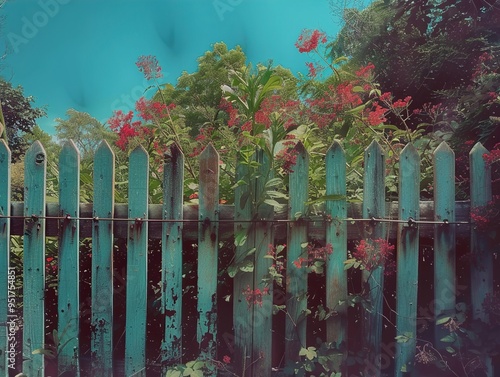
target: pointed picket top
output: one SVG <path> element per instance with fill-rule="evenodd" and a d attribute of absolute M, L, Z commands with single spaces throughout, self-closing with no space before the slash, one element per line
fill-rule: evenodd
<path fill-rule="evenodd" d="M 339 141 L 335 140 L 333 142 L 328 149 L 326 155 L 328 156 L 332 156 L 338 153 L 345 154 L 345 152 L 342 146 Z"/>
<path fill-rule="evenodd" d="M 365 150 L 364 155 L 364 184 L 363 217 L 384 217 L 385 213 L 385 165 L 386 155 L 378 142 L 373 140 Z"/>
<path fill-rule="evenodd" d="M 106 140 L 102 140 L 97 147 L 95 152 L 95 156 L 100 155 L 105 153 L 108 154 L 113 154 L 114 156 L 114 153 L 111 147 L 107 141 Z"/>
<path fill-rule="evenodd" d="M 130 153 L 130 155 L 129 157 L 133 155 L 135 156 L 138 155 L 142 155 L 148 157 L 149 155 L 145 148 L 141 145 L 139 145 L 133 149 Z"/>
<path fill-rule="evenodd" d="M 167 158 L 171 158 L 174 160 L 176 160 L 182 157 L 184 157 L 184 154 L 178 143 L 174 142 L 174 143 L 170 145 L 170 150 L 168 154 L 166 156 Z"/>
<path fill-rule="evenodd" d="M 487 204 L 491 199 L 492 195 L 491 186 L 491 168 L 485 161 L 483 155 L 490 152 L 478 141 L 473 147 L 469 153 L 470 171 L 470 185 L 471 207 L 473 208 L 487 205 Z"/>
<path fill-rule="evenodd" d="M 305 148 L 304 144 L 299 140 L 296 144 L 294 148 L 300 154 L 308 154 L 307 150 Z"/>
<path fill-rule="evenodd" d="M 218 156 L 218 152 L 217 151 L 211 142 L 203 149 L 203 150 L 200 155 L 200 160 L 212 158 L 215 156 L 219 157 Z"/>
<path fill-rule="evenodd" d="M 420 157 L 416 148 L 413 144 L 414 143 L 408 143 L 403 149 L 401 153 L 401 158 L 412 159 L 416 161 L 420 161 Z"/>
<path fill-rule="evenodd" d="M 446 141 L 442 141 L 436 148 L 433 153 L 434 155 L 441 154 L 450 154 L 450 153 L 454 155 L 454 152 Z"/>
<path fill-rule="evenodd" d="M 455 216 L 454 212 L 455 200 L 455 153 L 445 141 L 442 141 L 433 153 L 434 175 L 434 194 L 435 216 L 435 220 L 443 220 L 454 221 Z"/>
<path fill-rule="evenodd" d="M 80 159 L 80 153 L 78 148 L 72 140 L 67 140 L 63 145 L 61 151 L 59 155 L 59 170 L 69 171 L 73 171 L 74 169 L 78 169 L 78 162 Z"/>
<path fill-rule="evenodd" d="M 29 147 L 26 153 L 25 157 L 25 161 L 31 161 L 29 160 L 33 159 L 35 164 L 32 166 L 45 166 L 46 164 L 46 152 L 41 142 L 37 140 Z M 25 163 L 26 166 L 26 162 Z"/>
<path fill-rule="evenodd" d="M 385 157 L 385 153 L 384 151 L 380 145 L 376 140 L 372 140 L 372 141 L 369 145 L 365 150 L 366 153 L 374 153 L 383 154 Z"/>

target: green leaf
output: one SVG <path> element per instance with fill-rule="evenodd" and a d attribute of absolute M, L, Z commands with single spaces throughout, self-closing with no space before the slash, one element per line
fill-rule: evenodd
<path fill-rule="evenodd" d="M 253 272 L 254 270 L 254 265 L 253 261 L 247 259 L 245 260 L 239 264 L 239 269 L 244 272 Z"/>
<path fill-rule="evenodd" d="M 238 271 L 238 266 L 236 265 L 229 265 L 227 269 L 228 275 L 232 278 L 234 278 Z"/>
<path fill-rule="evenodd" d="M 455 349 L 453 347 L 447 346 L 446 349 L 446 351 L 452 354 L 456 353 Z"/>
<path fill-rule="evenodd" d="M 281 178 L 273 178 L 266 182 L 265 187 L 266 188 L 277 186 L 283 183 Z"/>
<path fill-rule="evenodd" d="M 452 343 L 456 340 L 456 336 L 454 336 L 451 334 L 449 334 L 439 340 L 446 343 Z"/>
<path fill-rule="evenodd" d="M 58 332 L 55 328 L 52 332 L 52 333 L 54 344 L 54 345 L 57 349 L 60 343 L 60 340 L 58 334 Z"/>
<path fill-rule="evenodd" d="M 170 370 L 168 370 L 165 377 L 180 377 L 182 376 L 182 372 L 178 370 L 172 369 Z"/>
<path fill-rule="evenodd" d="M 265 198 L 264 203 L 272 206 L 276 208 L 281 208 L 283 205 L 276 201 L 277 200 L 271 199 L 266 199 Z"/>
<path fill-rule="evenodd" d="M 246 232 L 237 232 L 235 236 L 234 245 L 237 246 L 243 246 L 246 242 L 248 236 Z"/>
<path fill-rule="evenodd" d="M 436 323 L 436 325 L 441 325 L 447 323 L 451 318 L 452 317 L 448 316 L 437 320 Z"/>

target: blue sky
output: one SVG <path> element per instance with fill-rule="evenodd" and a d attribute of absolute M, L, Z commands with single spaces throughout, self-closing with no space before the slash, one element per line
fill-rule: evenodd
<path fill-rule="evenodd" d="M 3 6 L 4 23 L 1 42 L 8 52 L 0 74 L 15 85 L 22 85 L 26 95 L 35 96 L 37 106 L 47 106 L 48 116 L 38 123 L 48 133 L 54 133 L 54 118 L 64 118 L 67 109 L 72 108 L 89 113 L 103 122 L 117 109 L 126 110 L 142 95 L 148 84 L 134 65 L 139 55 L 155 55 L 163 66 L 164 81 L 174 83 L 183 70 L 193 72 L 196 68 L 196 59 L 209 49 L 213 43 L 223 41 L 231 48 L 240 44 L 251 63 L 272 61 L 291 69 L 293 73 L 306 71 L 304 63 L 309 59 L 297 51 L 294 44 L 302 29 L 319 29 L 331 36 L 337 35 L 341 24 L 337 11 L 346 3 L 363 4 L 362 0 L 10 0 Z"/>

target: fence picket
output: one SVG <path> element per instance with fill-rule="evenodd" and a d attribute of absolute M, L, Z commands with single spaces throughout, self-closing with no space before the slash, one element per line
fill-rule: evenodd
<path fill-rule="evenodd" d="M 268 286 L 269 294 L 263 294 L 261 303 L 252 305 L 253 315 L 253 321 L 252 358 L 251 375 L 266 377 L 270 377 L 272 368 L 272 321 L 273 289 L 272 285 Z M 253 228 L 253 236 L 255 249 L 254 256 L 254 262 L 253 283 L 254 289 L 264 290 L 264 278 L 268 277 L 269 269 L 272 264 L 271 259 L 263 258 L 267 255 L 269 245 L 273 239 L 272 227 L 270 223 L 265 223 L 257 221 Z M 272 178 L 271 174 L 271 161 L 268 156 L 259 148 L 256 152 L 256 161 L 260 164 L 258 170 L 258 177 L 255 182 L 255 188 L 256 198 L 264 198 L 265 183 Z M 273 219 L 274 207 L 263 202 L 256 210 L 257 220 L 262 219 Z"/>
<path fill-rule="evenodd" d="M 103 220 L 98 218 L 114 218 L 114 191 L 115 157 L 108 143 L 104 141 L 99 144 L 94 157 L 94 201 L 93 212 L 94 220 L 92 232 L 92 320 L 91 329 L 92 333 L 91 340 L 92 375 L 105 377 L 113 375 L 113 292 L 113 222 L 109 220 Z"/>
<path fill-rule="evenodd" d="M 308 259 L 307 248 L 302 245 L 308 241 L 307 222 L 299 220 L 307 215 L 308 185 L 309 155 L 300 141 L 295 148 L 297 155 L 295 164 L 289 178 L 289 196 L 288 219 L 297 221 L 290 223 L 288 227 L 287 254 L 287 270 L 286 283 L 288 299 L 286 303 L 288 315 L 286 319 L 285 342 L 285 364 L 293 363 L 299 360 L 299 352 L 302 347 L 306 347 L 306 319 L 308 284 L 307 286 L 308 274 L 307 269 L 300 258 Z"/>
<path fill-rule="evenodd" d="M 167 222 L 163 224 L 162 231 L 162 312 L 165 317 L 165 330 L 163 348 L 163 366 L 180 363 L 182 354 L 182 277 L 183 249 L 182 245 L 183 211 L 184 159 L 184 155 L 177 144 L 173 144 L 164 166 L 163 219 L 180 220 L 180 222 Z"/>
<path fill-rule="evenodd" d="M 209 144 L 200 155 L 199 190 L 199 220 L 198 265 L 198 329 L 197 338 L 200 348 L 200 359 L 217 360 L 217 295 L 218 247 L 218 236 L 219 196 L 219 156 L 213 145 Z M 216 376 L 216 370 L 211 370 L 210 375 Z"/>
<path fill-rule="evenodd" d="M 490 237 L 475 226 L 471 226 L 471 254 L 473 258 L 471 265 L 471 292 L 473 292 L 471 300 L 473 318 L 481 320 L 487 323 L 489 319 L 483 307 L 483 303 L 487 295 L 493 293 L 493 257 L 491 241 Z M 492 198 L 491 175 L 491 166 L 485 162 L 483 157 L 488 151 L 482 144 L 478 142 L 473 147 L 469 154 L 470 168 L 470 187 L 471 215 L 478 208 L 484 213 L 487 205 L 491 202 Z M 494 376 L 491 357 L 481 356 L 482 360 L 485 365 L 488 376 Z"/>
<path fill-rule="evenodd" d="M 148 217 L 149 164 L 149 155 L 143 147 L 139 146 L 132 151 L 129 158 L 129 183 L 128 194 L 129 204 L 128 219 L 135 219 L 129 222 L 128 230 L 127 255 L 126 314 L 125 352 L 125 376 L 146 376 L 146 337 L 148 274 L 147 275 L 148 259 L 148 227 L 145 221 Z"/>
<path fill-rule="evenodd" d="M 9 326 L 8 324 L 15 314 L 15 307 L 8 306 L 9 303 L 15 304 L 16 292 L 13 288 L 14 280 L 9 279 L 10 275 L 9 272 L 10 260 L 9 256 L 10 250 L 10 218 L 6 217 L 4 218 L 0 217 L 0 375 L 8 375 L 8 358 L 14 355 L 7 354 L 8 346 L 7 338 Z M 0 138 L 0 216 L 10 216 L 11 212 L 10 203 L 11 191 L 10 193 L 11 177 L 11 152 L 4 140 Z M 9 295 L 9 291 L 13 292 Z M 15 274 L 11 276 L 15 277 Z"/>
<path fill-rule="evenodd" d="M 79 248 L 80 244 L 79 229 L 80 171 L 80 157 L 78 149 L 71 140 L 64 144 L 59 157 L 59 191 L 60 215 L 67 218 L 61 222 L 61 227 L 59 243 L 59 252 L 58 301 L 58 333 L 61 346 L 58 353 L 58 362 L 59 374 L 70 373 L 75 376 L 79 376 L 79 319 L 80 313 L 79 306 L 79 275 L 80 271 L 79 264 Z"/>
<path fill-rule="evenodd" d="M 41 143 L 36 140 L 26 152 L 25 161 L 25 181 L 24 214 L 28 219 L 25 224 L 23 266 L 24 270 L 23 277 L 23 292 L 24 296 L 23 311 L 23 372 L 29 376 L 45 376 L 43 353 L 33 354 L 35 350 L 44 348 L 45 343 L 44 339 L 45 329 L 45 218 L 46 172 L 46 153 Z"/>
<path fill-rule="evenodd" d="M 399 202 L 398 219 L 409 222 L 405 224 L 398 224 L 397 247 L 397 262 L 396 311 L 397 315 L 396 328 L 397 336 L 404 337 L 396 344 L 395 367 L 395 376 L 402 376 L 412 368 L 416 347 L 416 329 L 418 274 L 419 248 L 418 229 L 411 221 L 419 219 L 420 171 L 420 158 L 416 149 L 412 144 L 407 144 L 400 155 L 399 180 Z"/>
<path fill-rule="evenodd" d="M 455 224 L 435 224 L 434 249 L 434 290 L 435 306 L 434 319 L 436 320 L 444 315 L 451 315 L 455 312 L 456 274 L 455 270 L 456 260 Z M 433 154 L 434 172 L 434 221 L 455 222 L 455 156 L 453 152 L 446 142 L 442 142 L 435 150 Z M 443 348 L 444 344 L 440 340 L 449 332 L 441 326 L 435 326 L 435 347 Z"/>
<path fill-rule="evenodd" d="M 326 156 L 326 196 L 338 196 L 326 201 L 325 208 L 325 214 L 331 221 L 326 223 L 326 243 L 332 245 L 333 253 L 328 257 L 326 265 L 326 304 L 329 310 L 336 310 L 339 315 L 331 316 L 327 321 L 327 342 L 336 342 L 338 347 L 342 344 L 347 342 L 347 305 L 345 301 L 347 297 L 347 274 L 344 268 L 344 262 L 347 258 L 347 225 L 345 220 L 347 216 L 346 183 L 346 156 L 341 144 L 335 141 L 328 150 Z M 342 360 L 336 360 L 336 369 L 339 369 Z M 343 358 L 347 355 L 344 353 Z"/>
<path fill-rule="evenodd" d="M 370 356 L 366 361 L 366 366 L 374 376 L 380 376 L 380 368 L 375 367 L 380 365 L 382 334 L 383 295 L 384 279 L 384 266 L 382 266 L 371 273 L 371 277 L 368 281 L 372 308 L 363 312 L 363 332 L 365 345 L 370 352 Z M 385 154 L 377 142 L 373 141 L 365 151 L 364 156 L 365 162 L 363 192 L 363 208 L 362 210 L 363 218 L 385 218 Z M 372 240 L 385 238 L 386 234 L 385 223 L 365 223 L 365 237 Z M 370 274 L 368 271 L 363 271 L 363 279 L 367 279 Z"/>
<path fill-rule="evenodd" d="M 254 289 L 253 274 L 237 271 L 234 277 L 233 288 L 233 314 L 234 342 L 230 339 L 223 339 L 230 344 L 234 344 L 234 362 L 236 372 L 242 375 L 252 375 L 251 351 L 253 346 L 253 330 L 252 326 L 253 322 L 253 310 L 249 310 L 248 304 L 242 294 L 248 287 L 252 290 Z M 235 218 L 234 230 L 236 247 L 235 250 L 235 266 L 247 259 L 254 263 L 254 257 L 247 256 L 248 251 L 255 247 L 255 237 L 249 233 L 254 228 L 249 221 L 252 217 L 252 199 L 244 199 L 249 196 L 251 182 L 246 182 L 245 184 L 239 185 L 235 188 L 235 210 L 234 214 Z M 242 163 L 241 159 L 237 162 L 236 173 L 236 181 L 249 179 L 248 165 Z"/>

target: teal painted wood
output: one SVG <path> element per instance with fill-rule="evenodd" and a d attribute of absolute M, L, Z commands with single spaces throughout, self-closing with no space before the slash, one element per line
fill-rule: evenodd
<path fill-rule="evenodd" d="M 289 223 L 287 243 L 287 270 L 286 283 L 288 300 L 286 304 L 288 314 L 285 329 L 285 365 L 299 361 L 299 352 L 302 347 L 306 347 L 306 318 L 304 314 L 307 309 L 307 300 L 308 288 L 307 281 L 308 275 L 305 263 L 301 262 L 300 257 L 308 261 L 307 248 L 302 245 L 308 242 L 307 227 L 307 222 L 299 220 L 302 216 L 306 216 L 308 195 L 308 185 L 309 155 L 300 141 L 296 147 L 297 159 L 289 178 L 289 195 L 288 220 L 298 219 L 297 221 Z M 295 263 L 299 264 L 299 268 Z"/>
<path fill-rule="evenodd" d="M 200 155 L 199 190 L 199 214 L 198 269 L 198 313 L 199 313 L 197 338 L 199 345 L 201 359 L 217 359 L 216 351 L 217 347 L 217 299 L 218 245 L 219 189 L 219 156 L 213 145 L 209 144 Z M 212 370 L 210 375 L 216 376 L 216 371 Z"/>
<path fill-rule="evenodd" d="M 183 259 L 182 250 L 183 209 L 184 161 L 184 156 L 177 144 L 173 144 L 164 166 L 163 219 L 178 220 L 180 222 L 164 222 L 162 232 L 162 313 L 165 319 L 165 332 L 163 346 L 163 366 L 181 363 L 182 349 L 182 267 Z"/>
<path fill-rule="evenodd" d="M 368 279 L 368 283 L 370 291 L 370 299 L 372 307 L 370 311 L 366 310 L 363 314 L 363 330 L 365 346 L 370 351 L 370 355 L 367 359 L 365 365 L 370 368 L 370 373 L 374 376 L 380 376 L 380 368 L 377 367 L 380 363 L 382 336 L 383 298 L 384 276 L 384 268 L 383 266 L 370 273 L 363 271 L 363 280 Z M 385 161 L 386 155 L 378 143 L 374 140 L 365 151 L 364 156 L 364 164 L 363 205 L 362 210 L 363 218 L 384 218 L 386 214 L 385 205 Z M 364 237 L 373 240 L 386 237 L 386 228 L 384 223 L 377 223 L 364 223 L 365 228 Z"/>
<path fill-rule="evenodd" d="M 416 346 L 416 334 L 417 298 L 418 278 L 419 244 L 418 240 L 419 232 L 417 227 L 406 224 L 398 224 L 397 245 L 397 268 L 396 309 L 397 316 L 396 327 L 397 336 L 408 336 L 407 342 L 400 342 L 396 343 L 395 367 L 395 376 L 403 376 L 405 368 L 409 371 L 413 365 Z M 411 219 L 418 220 L 419 216 L 420 172 L 420 158 L 416 149 L 412 144 L 407 144 L 400 155 L 399 182 L 399 201 L 398 218 L 407 221 Z"/>
<path fill-rule="evenodd" d="M 489 246 L 489 237 L 481 233 L 474 225 L 471 229 L 471 249 L 474 259 L 474 263 L 471 263 L 471 289 L 474 293 L 472 296 L 472 303 L 473 315 L 475 319 L 488 320 L 487 316 L 482 309 L 482 305 L 487 294 L 493 292 L 493 268 L 491 248 Z M 476 143 L 472 149 L 469 156 L 470 162 L 470 183 L 471 205 L 471 212 L 477 209 L 488 205 L 492 198 L 491 183 L 491 167 L 485 163 L 483 155 L 489 151 L 480 143 Z"/>
<path fill-rule="evenodd" d="M 451 315 L 455 312 L 456 280 L 456 256 L 455 225 L 449 224 L 440 224 L 435 226 L 434 235 L 434 285 L 435 311 L 434 315 L 436 320 L 445 315 Z M 433 153 L 434 175 L 434 221 L 455 222 L 455 155 L 453 151 L 446 142 L 442 142 Z M 450 333 L 441 325 L 435 327 L 435 347 L 442 348 L 447 346 L 439 340 Z"/>
<path fill-rule="evenodd" d="M 30 219 L 25 222 L 23 263 L 23 324 L 23 373 L 29 376 L 44 376 L 44 354 L 33 355 L 33 351 L 44 347 L 45 317 L 45 218 L 46 172 L 46 153 L 40 141 L 35 141 L 27 151 L 25 157 L 25 169 L 24 182 L 25 186 L 24 201 L 24 215 Z"/>
<path fill-rule="evenodd" d="M 2 216 L 10 216 L 11 212 L 10 204 L 11 164 L 11 152 L 4 140 L 0 139 L 0 323 L 15 323 L 9 321 L 16 317 L 9 317 L 16 315 L 12 306 L 15 302 L 17 294 L 14 288 L 15 271 L 13 269 L 11 275 L 9 267 L 10 263 L 9 257 L 10 249 L 10 219 L 1 217 Z M 11 355 L 7 355 L 8 345 L 7 339 L 9 326 L 0 326 L 0 375 L 8 375 L 8 363 L 7 357 Z M 7 307 L 10 301 L 11 307 Z M 10 280 L 8 276 L 12 276 Z"/>
<path fill-rule="evenodd" d="M 332 245 L 333 252 L 328 258 L 326 266 L 326 304 L 329 309 L 337 311 L 338 315 L 330 317 L 327 321 L 326 327 L 327 333 L 327 341 L 334 342 L 338 345 L 347 342 L 347 323 L 346 319 L 347 311 L 346 305 L 339 305 L 339 301 L 347 299 L 347 275 L 344 269 L 344 262 L 347 258 L 347 225 L 344 219 L 347 217 L 346 184 L 346 159 L 344 150 L 338 142 L 334 142 L 327 151 L 326 158 L 326 195 L 339 195 L 337 200 L 327 200 L 325 204 L 325 215 L 332 220 L 326 224 L 326 243 Z"/>
<path fill-rule="evenodd" d="M 233 315 L 234 339 L 224 339 L 225 343 L 234 344 L 234 363 L 235 371 L 238 375 L 242 375 L 252 376 L 252 367 L 251 356 L 253 344 L 253 310 L 250 310 L 249 306 L 242 293 L 248 288 L 254 290 L 253 273 L 238 272 L 234 277 L 233 284 Z M 253 199 L 249 197 L 251 191 L 255 191 L 249 187 L 254 182 L 249 182 L 248 165 L 242 163 L 240 155 L 239 157 L 236 169 L 236 181 L 245 180 L 246 184 L 235 187 L 235 208 L 234 212 L 235 220 L 234 228 L 235 236 L 235 264 L 241 263 L 245 260 L 249 260 L 253 263 L 255 263 L 254 255 L 247 256 L 248 252 L 255 247 L 255 242 L 254 227 L 248 221 L 252 219 L 252 205 Z"/>
<path fill-rule="evenodd" d="M 255 262 L 253 287 L 262 290 L 267 287 L 269 290 L 269 294 L 263 295 L 261 304 L 253 304 L 253 321 L 252 362 L 251 371 L 247 370 L 245 375 L 250 376 L 255 376 L 270 377 L 272 368 L 272 323 L 273 291 L 272 286 L 267 286 L 263 279 L 269 276 L 269 269 L 272 264 L 272 260 L 266 257 L 270 243 L 273 243 L 273 235 L 271 223 L 256 222 L 254 229 Z M 256 155 L 256 160 L 260 165 L 258 169 L 259 176 L 255 183 L 256 198 L 264 198 L 265 184 L 272 178 L 271 167 L 271 159 L 261 150 L 257 150 Z M 274 208 L 266 203 L 261 203 L 257 209 L 257 219 L 273 219 Z"/>
<path fill-rule="evenodd" d="M 112 331 L 113 323 L 113 222 L 108 220 L 101 220 L 97 218 L 112 218 L 114 214 L 114 188 L 115 156 L 108 143 L 103 140 L 96 150 L 94 160 L 94 199 L 93 214 L 95 218 L 92 231 L 92 328 L 91 343 L 92 375 L 105 377 L 113 375 L 112 351 L 113 351 Z"/>
<path fill-rule="evenodd" d="M 471 230 L 471 252 L 473 259 L 471 266 L 471 292 L 473 292 L 471 299 L 473 318 L 481 320 L 488 323 L 489 319 L 484 310 L 482 305 L 488 293 L 493 293 L 493 258 L 491 238 L 476 227 L 472 225 Z M 480 143 L 476 143 L 470 152 L 469 156 L 470 166 L 470 188 L 471 212 L 485 210 L 487 205 L 492 199 L 491 174 L 491 166 L 485 163 L 483 156 L 489 151 Z M 481 357 L 486 369 L 487 376 L 491 377 L 495 375 L 491 357 L 483 355 Z"/>
<path fill-rule="evenodd" d="M 80 157 L 78 149 L 71 140 L 64 144 L 59 157 L 59 189 L 60 215 L 68 217 L 60 223 L 59 253 L 58 300 L 58 333 L 61 345 L 58 351 L 58 362 L 59 374 L 68 373 L 74 376 L 79 376 L 79 318 L 80 314 L 79 303 L 79 241 L 79 220 L 80 180 Z"/>
<path fill-rule="evenodd" d="M 145 221 L 148 217 L 149 162 L 149 155 L 143 147 L 139 146 L 130 153 L 129 162 L 128 217 L 135 220 L 129 222 L 127 248 L 126 321 L 125 346 L 125 376 L 146 376 L 146 335 L 147 313 L 147 300 L 148 280 L 147 276 L 148 260 L 148 225 Z"/>

